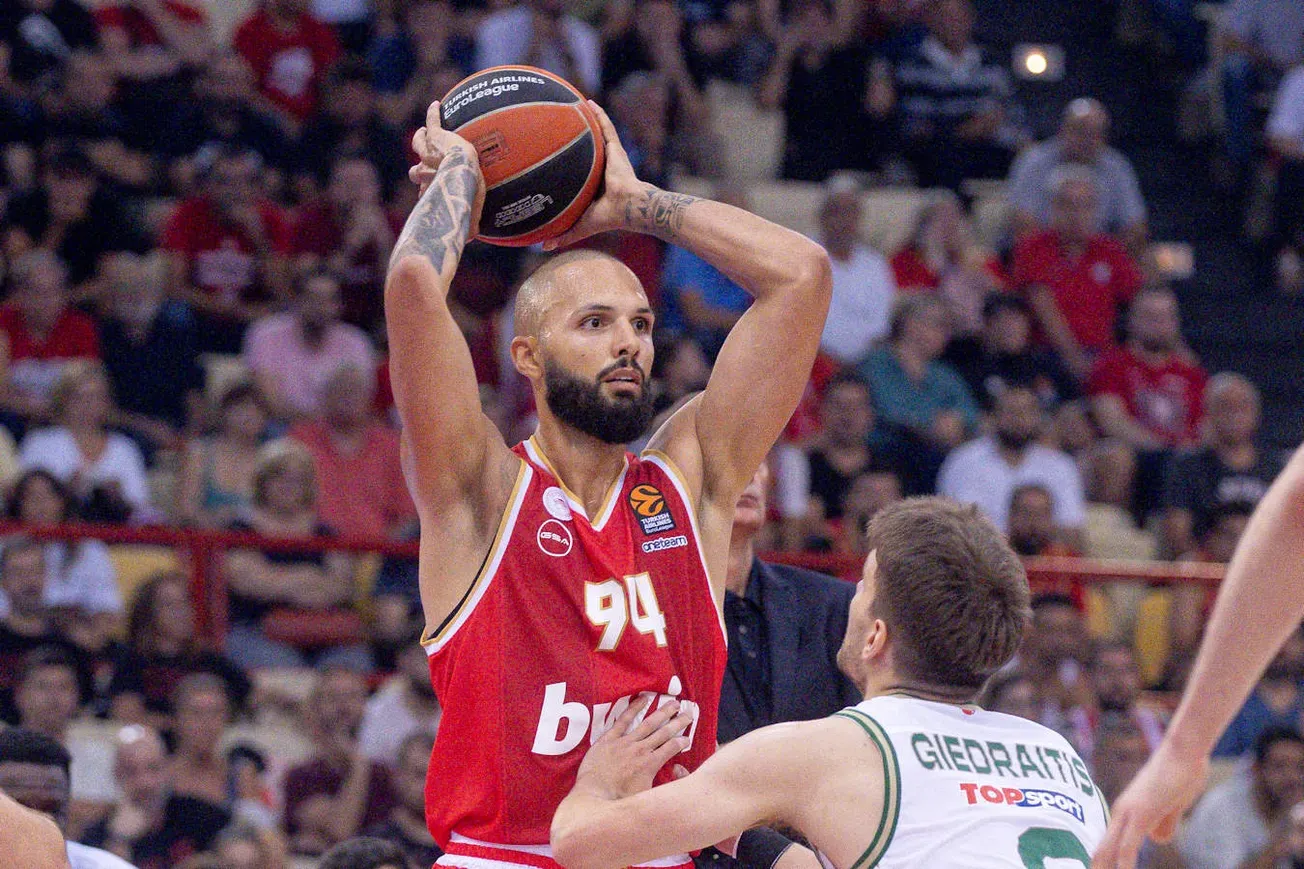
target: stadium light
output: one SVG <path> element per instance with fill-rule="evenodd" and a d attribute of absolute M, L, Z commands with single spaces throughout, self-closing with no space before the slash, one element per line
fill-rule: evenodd
<path fill-rule="evenodd" d="M 1015 76 L 1023 80 L 1053 82 L 1061 81 L 1065 73 L 1064 52 L 1062 46 L 1047 44 L 1021 44 L 1014 47 L 1013 70 Z"/>

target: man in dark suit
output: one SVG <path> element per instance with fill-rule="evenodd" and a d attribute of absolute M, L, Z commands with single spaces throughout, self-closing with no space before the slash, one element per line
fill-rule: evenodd
<path fill-rule="evenodd" d="M 722 744 L 754 729 L 774 723 L 824 717 L 864 699 L 837 667 L 836 654 L 846 630 L 849 605 L 855 585 L 800 568 L 764 562 L 754 556 L 754 539 L 766 522 L 766 496 L 770 474 L 768 465 L 762 464 L 742 495 L 735 509 L 724 611 L 729 643 L 727 670 L 723 680 L 717 737 Z"/>

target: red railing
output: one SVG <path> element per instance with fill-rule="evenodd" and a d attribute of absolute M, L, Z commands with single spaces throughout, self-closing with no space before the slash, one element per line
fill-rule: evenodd
<path fill-rule="evenodd" d="M 187 530 L 174 528 L 79 524 L 33 527 L 10 521 L 0 521 L 0 536 L 20 534 L 39 540 L 62 540 L 97 539 L 109 545 L 138 545 L 168 547 L 177 550 L 189 573 L 199 631 L 215 646 L 221 646 L 227 629 L 227 597 L 225 583 L 216 565 L 222 552 L 236 548 L 256 549 L 268 552 L 314 552 L 339 551 L 416 558 L 419 544 L 361 537 L 271 538 L 252 533 Z M 1069 580 L 1090 584 L 1120 581 L 1172 584 L 1193 583 L 1215 586 L 1222 580 L 1224 565 L 1201 563 L 1097 560 L 1061 557 L 1036 557 L 1025 560 L 1030 581 L 1035 584 Z M 787 552 L 762 553 L 763 559 L 808 568 L 853 581 L 859 577 L 863 560 L 854 556 Z"/>
<path fill-rule="evenodd" d="M 1091 584 L 1125 581 L 1167 584 L 1196 583 L 1215 586 L 1223 579 L 1225 565 L 1208 563 L 1119 560 L 1103 560 L 1067 557 L 1031 557 L 1024 560 L 1030 581 L 1034 583 L 1070 580 Z M 763 553 L 764 559 L 819 571 L 852 581 L 858 579 L 864 560 L 855 556 L 789 552 Z"/>

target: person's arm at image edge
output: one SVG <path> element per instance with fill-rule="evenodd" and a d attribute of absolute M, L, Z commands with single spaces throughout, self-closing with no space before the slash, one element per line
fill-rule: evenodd
<path fill-rule="evenodd" d="M 1202 792 L 1210 752 L 1279 647 L 1304 617 L 1304 450 L 1298 450 L 1256 509 L 1237 548 L 1222 585 L 1186 691 L 1161 746 L 1116 803 L 1110 834 L 1096 855 L 1095 867 L 1133 866 L 1142 841 L 1149 833 L 1162 842 L 1170 838 L 1183 811 Z"/>

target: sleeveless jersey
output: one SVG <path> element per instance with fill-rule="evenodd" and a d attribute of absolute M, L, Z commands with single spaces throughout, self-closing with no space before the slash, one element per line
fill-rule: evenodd
<path fill-rule="evenodd" d="M 433 685 L 444 709 L 427 778 L 427 822 L 445 854 L 441 864 L 481 869 L 504 863 L 553 869 L 548 844 L 552 814 L 572 786 L 585 751 L 637 697 L 653 696 L 652 710 L 674 697 L 694 715 L 691 746 L 661 771 L 655 783 L 669 781 L 675 762 L 695 770 L 715 749 L 718 706 L 726 655 L 724 627 L 710 588 L 691 501 L 683 479 L 666 456 L 651 452 L 626 456 L 626 466 L 597 516 L 588 517 L 581 502 L 562 484 L 533 438 L 513 449 L 522 460 L 513 492 L 483 566 L 460 604 L 425 642 Z M 690 861 L 680 854 L 649 865 L 678 866 Z"/>
<path fill-rule="evenodd" d="M 1091 855 L 1103 838 L 1108 820 L 1106 804 L 1084 763 L 1064 738 L 1039 724 L 1009 715 L 897 695 L 879 696 L 837 713 L 858 723 L 884 755 L 885 799 L 883 816 L 866 824 L 873 836 L 866 851 L 850 869 L 924 867 L 931 869 L 1024 869 L 1090 867 Z"/>

